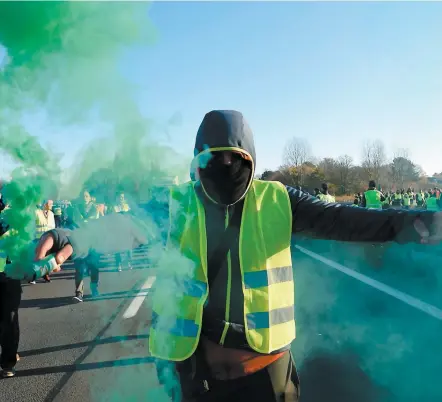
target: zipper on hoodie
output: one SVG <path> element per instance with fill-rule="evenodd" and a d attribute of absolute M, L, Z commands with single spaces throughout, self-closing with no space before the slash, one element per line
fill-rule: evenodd
<path fill-rule="evenodd" d="M 225 318 L 225 322 L 223 330 L 219 344 L 224 346 L 225 339 L 230 325 L 229 321 L 230 317 L 230 308 L 231 286 L 231 281 L 232 277 L 231 272 L 231 253 L 228 249 L 227 258 L 227 265 L 228 271 L 227 280 L 226 299 Z M 225 229 L 227 229 L 229 222 L 229 208 L 227 205 L 226 209 L 225 224 Z"/>

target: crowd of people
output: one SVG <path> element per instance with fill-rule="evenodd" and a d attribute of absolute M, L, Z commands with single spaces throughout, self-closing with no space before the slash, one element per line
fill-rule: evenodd
<path fill-rule="evenodd" d="M 442 210 L 441 190 L 436 187 L 425 190 L 422 189 L 418 190 L 410 187 L 406 190 L 402 189 L 391 190 L 383 192 L 381 188 L 379 191 L 383 209 L 392 207 L 394 208 L 412 209 L 410 208 L 424 209 L 436 212 Z M 356 206 L 367 207 L 367 203 L 365 197 L 365 193 L 360 192 L 355 195 L 353 204 Z M 369 185 L 369 190 L 376 190 L 376 186 L 373 180 Z"/>
<path fill-rule="evenodd" d="M 95 220 L 110 214 L 129 214 L 131 210 L 123 192 L 118 193 L 114 202 L 106 204 L 98 203 L 89 190 L 84 190 L 81 197 L 73 201 L 61 200 L 56 201 L 49 199 L 36 206 L 35 211 L 35 230 L 32 236 L 36 245 L 45 234 L 55 229 L 67 229 L 74 230 L 86 225 L 88 221 Z M 21 281 L 7 277 L 4 272 L 5 265 L 11 262 L 4 251 L 0 249 L 0 338 L 1 354 L 0 365 L 2 369 L 0 373 L 4 377 L 12 377 L 16 374 L 14 368 L 19 358 L 17 351 L 20 334 L 19 328 L 18 313 L 22 291 Z M 91 254 L 87 258 L 76 260 L 74 264 L 75 270 L 75 292 L 73 300 L 77 302 L 83 301 L 85 275 L 90 277 L 91 298 L 99 296 L 99 260 L 98 256 Z M 3 219 L 3 212 L 14 207 L 0 194 L 0 237 L 4 238 L 13 233 L 8 223 Z M 132 269 L 132 250 L 114 254 L 118 271 L 123 271 L 123 265 L 126 265 L 128 269 Z M 38 279 L 35 275 L 27 281 L 31 285 L 35 285 Z M 41 279 L 47 283 L 51 282 L 50 274 L 46 274 Z"/>
<path fill-rule="evenodd" d="M 55 200 L 49 199 L 36 206 L 35 213 L 35 231 L 34 238 L 36 243 L 47 232 L 56 228 L 71 229 L 79 228 L 89 221 L 98 219 L 107 215 L 116 213 L 121 214 L 129 213 L 131 208 L 125 197 L 124 191 L 117 193 L 115 201 L 111 203 L 98 203 L 96 199 L 89 190 L 85 189 L 82 193 L 83 196 L 73 201 L 63 200 Z M 75 292 L 74 299 L 79 302 L 83 301 L 84 287 L 84 278 L 86 274 L 91 277 L 91 292 L 92 296 L 99 296 L 98 286 L 99 276 L 98 265 L 98 260 L 93 258 L 88 259 L 77 263 L 75 267 Z M 115 258 L 118 271 L 122 271 L 124 264 L 128 269 L 132 269 L 132 253 L 130 250 L 123 253 L 116 253 Z M 0 198 L 2 205 L 2 209 L 8 209 L 12 207 L 4 199 Z M 47 283 L 51 282 L 50 275 L 46 274 L 41 279 Z M 35 276 L 27 282 L 33 286 L 38 282 Z"/>
<path fill-rule="evenodd" d="M 173 401 L 194 402 L 228 400 L 232 402 L 250 399 L 256 402 L 298 402 L 300 389 L 299 380 L 290 346 L 295 338 L 295 305 L 291 247 L 292 235 L 309 236 L 316 239 L 371 243 L 440 243 L 440 214 L 429 211 L 405 212 L 392 209 L 377 212 L 386 198 L 371 181 L 368 189 L 362 196 L 367 208 L 354 208 L 334 201 L 325 183 L 316 197 L 282 183 L 255 179 L 255 149 L 252 131 L 241 113 L 237 111 L 215 110 L 206 114 L 197 132 L 194 158 L 196 169 L 192 170 L 191 181 L 171 187 L 162 210 L 167 218 L 164 224 L 168 233 L 164 257 L 166 270 L 158 269 L 152 297 L 152 320 L 149 330 L 149 353 L 155 360 L 159 380 Z M 111 238 L 116 242 L 125 242 L 117 249 L 126 251 L 150 242 L 139 228 L 146 225 L 137 217 L 115 216 L 126 225 L 133 224 L 127 231 L 122 224 L 111 232 L 106 224 L 113 219 L 106 214 L 127 214 L 131 210 L 122 193 L 113 205 L 98 204 L 89 191 L 83 191 L 83 200 L 62 206 L 46 201 L 36 217 L 40 229 L 36 230 L 36 262 L 44 259 L 48 253 L 54 253 L 58 265 L 73 257 L 76 265 L 76 300 L 83 301 L 83 272 L 91 270 L 92 291 L 98 293 L 98 272 L 94 250 L 104 250 L 102 244 Z M 13 377 L 17 358 L 19 332 L 18 311 L 21 295 L 21 284 L 2 272 L 0 276 L 1 346 L 2 377 Z M 6 236 L 9 228 L 3 228 L 0 235 Z M 88 235 L 90 227 L 94 227 L 94 235 Z M 159 208 L 148 216 L 157 216 Z M 73 231 L 65 231 L 63 227 L 73 227 Z M 164 198 L 159 193 L 158 204 Z M 179 380 L 169 381 L 171 375 Z M 6 291 L 14 296 L 5 297 Z M 49 229 L 54 225 L 62 228 Z"/>

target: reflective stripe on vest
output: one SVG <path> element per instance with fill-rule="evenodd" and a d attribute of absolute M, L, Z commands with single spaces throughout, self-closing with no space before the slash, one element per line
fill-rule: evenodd
<path fill-rule="evenodd" d="M 294 304 L 294 288 L 290 249 L 292 217 L 289 197 L 285 187 L 279 183 L 254 180 L 244 202 L 239 242 L 240 267 L 242 276 L 244 300 L 245 332 L 249 346 L 257 352 L 267 354 L 289 345 L 295 337 Z M 190 182 L 171 189 L 170 218 L 171 226 L 165 259 L 160 266 L 161 277 L 157 275 L 156 290 L 153 296 L 153 317 L 149 343 L 151 355 L 158 358 L 175 361 L 182 361 L 190 357 L 195 351 L 199 341 L 202 323 L 203 308 L 208 296 L 207 265 L 207 247 L 205 213 L 204 208 L 194 189 L 194 183 Z M 228 276 L 231 277 L 230 254 L 228 260 Z M 222 337 L 226 335 L 230 323 L 226 323 Z M 174 248 L 172 244 L 179 244 L 179 249 Z M 229 280 L 227 292 L 231 291 Z M 227 299 L 226 312 L 229 307 Z"/>
<path fill-rule="evenodd" d="M 368 190 L 365 192 L 366 204 L 366 208 L 373 209 L 378 209 L 382 208 L 381 195 L 381 193 L 377 190 Z"/>
<path fill-rule="evenodd" d="M 45 225 L 36 225 L 35 239 L 39 239 L 44 233 L 50 230 L 50 228 Z"/>
<path fill-rule="evenodd" d="M 427 205 L 427 210 L 432 211 L 439 211 L 439 207 L 438 205 L 437 198 L 435 197 L 431 197 L 429 198 L 428 198 L 426 203 Z"/>

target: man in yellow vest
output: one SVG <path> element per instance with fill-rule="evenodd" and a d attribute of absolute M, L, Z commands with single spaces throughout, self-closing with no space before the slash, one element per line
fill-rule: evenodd
<path fill-rule="evenodd" d="M 385 196 L 383 195 L 381 191 L 377 190 L 375 181 L 370 179 L 368 189 L 363 195 L 362 199 L 361 206 L 370 209 L 382 210 L 382 205 L 385 200 Z"/>
<path fill-rule="evenodd" d="M 89 253 L 87 257 L 75 260 L 75 294 L 73 298 L 74 302 L 79 303 L 83 302 L 84 292 L 84 279 L 87 274 L 90 278 L 90 289 L 92 297 L 99 297 L 99 257 L 97 253 Z M 92 222 L 99 219 L 101 215 L 100 215 L 96 201 L 92 196 L 90 191 L 85 189 L 83 192 L 83 200 L 76 205 L 76 216 L 77 224 L 84 226 L 87 230 L 89 222 Z"/>
<path fill-rule="evenodd" d="M 402 200 L 403 198 L 400 190 L 398 188 L 394 194 L 393 193 L 392 200 L 392 206 L 397 207 L 395 208 L 400 208 L 402 205 Z"/>
<path fill-rule="evenodd" d="M 75 220 L 77 221 L 76 223 L 80 225 L 86 223 L 91 220 L 98 219 L 100 215 L 95 202 L 93 202 L 92 196 L 88 190 L 84 190 L 83 195 L 83 200 L 79 201 L 76 205 L 76 216 Z"/>
<path fill-rule="evenodd" d="M 130 212 L 130 206 L 126 200 L 124 192 L 118 192 L 116 202 L 112 207 L 113 213 L 125 214 Z M 132 259 L 133 257 L 131 249 L 123 253 L 115 253 L 115 262 L 117 266 L 118 271 L 121 272 L 123 268 L 123 259 L 126 264 L 128 269 L 132 270 Z"/>
<path fill-rule="evenodd" d="M 328 189 L 328 185 L 327 183 L 323 183 L 321 186 L 321 191 L 317 196 L 318 199 L 324 202 L 333 203 L 335 202 L 335 197 L 330 194 L 329 193 Z"/>
<path fill-rule="evenodd" d="M 408 191 L 403 193 L 403 207 L 406 209 L 410 209 L 411 203 L 411 195 Z"/>
<path fill-rule="evenodd" d="M 53 205 L 53 200 L 46 200 L 43 204 L 43 208 L 37 208 L 35 212 L 36 218 L 36 226 L 35 239 L 37 240 L 45 233 L 50 230 L 54 229 L 56 226 L 54 214 L 52 211 Z M 51 280 L 49 275 L 44 275 L 43 278 L 45 282 L 49 283 Z M 35 278 L 31 278 L 33 279 L 28 284 L 36 284 Z"/>
<path fill-rule="evenodd" d="M 416 205 L 418 208 L 422 208 L 424 206 L 425 200 L 425 195 L 422 190 L 421 190 L 416 193 Z"/>
<path fill-rule="evenodd" d="M 169 229 L 166 251 L 159 263 L 152 303 L 153 307 L 149 344 L 150 354 L 156 358 L 160 382 L 164 384 L 167 373 L 176 372 L 179 386 L 167 388 L 174 401 L 180 400 L 180 392 L 185 402 L 217 401 L 294 402 L 299 400 L 299 381 L 290 351 L 291 342 L 295 339 L 294 301 L 294 285 L 290 245 L 293 232 L 325 239 L 362 242 L 428 242 L 441 233 L 429 233 L 436 215 L 428 212 L 409 214 L 394 210 L 378 211 L 324 202 L 278 182 L 254 180 L 256 160 L 252 131 L 240 112 L 215 110 L 206 114 L 197 133 L 194 155 L 198 162 L 198 180 L 172 187 L 168 206 L 170 214 Z M 113 239 L 114 251 L 134 247 L 146 241 L 146 228 L 132 216 L 111 215 L 70 233 L 56 229 L 42 239 L 38 248 L 39 253 L 58 251 L 58 259 L 85 257 L 91 248 L 101 252 L 109 252 L 109 241 Z"/>
<path fill-rule="evenodd" d="M 43 208 L 37 208 L 35 213 L 36 215 L 36 233 L 35 238 L 38 239 L 46 232 L 55 228 L 56 226 L 54 216 L 54 214 L 52 210 L 53 206 L 53 200 L 48 200 L 43 203 Z"/>

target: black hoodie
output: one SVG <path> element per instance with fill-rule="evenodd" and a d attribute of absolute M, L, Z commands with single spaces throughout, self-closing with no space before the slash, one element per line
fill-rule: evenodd
<path fill-rule="evenodd" d="M 208 197 L 199 180 L 195 185 L 197 194 L 205 207 L 207 240 L 207 249 L 209 264 L 210 296 L 204 312 L 202 333 L 214 342 L 220 342 L 226 316 L 226 300 L 230 301 L 228 319 L 230 326 L 223 346 L 237 348 L 248 348 L 244 332 L 244 316 L 242 282 L 239 263 L 239 224 L 242 215 L 244 198 L 228 206 L 217 203 Z M 323 202 L 299 190 L 287 187 L 290 199 L 293 218 L 293 233 L 324 239 L 360 242 L 384 242 L 388 241 L 407 242 L 421 240 L 413 227 L 414 219 L 419 218 L 430 227 L 434 213 L 423 211 L 399 211 L 393 210 L 381 211 L 350 207 L 339 204 Z M 210 152 L 222 149 L 240 151 L 249 158 L 252 165 L 252 179 L 256 162 L 253 135 L 242 114 L 235 111 L 212 111 L 205 116 L 197 134 L 194 154 L 200 163 Z M 137 225 L 135 229 L 130 228 L 134 222 L 122 217 L 111 225 L 105 223 L 111 217 L 99 220 L 91 223 L 96 230 L 84 228 L 73 231 L 67 238 L 59 229 L 56 234 L 57 248 L 70 240 L 77 257 L 84 257 L 92 247 L 99 252 L 119 251 L 124 247 L 134 246 L 144 241 L 140 231 L 141 226 Z M 217 255 L 221 234 L 225 232 L 226 216 L 233 227 L 230 245 L 231 269 L 230 276 L 227 261 L 227 252 L 222 255 Z M 110 250 L 108 246 L 102 247 L 102 240 L 110 236 L 114 238 L 113 244 L 118 244 L 118 249 Z M 122 227 L 117 230 L 118 224 Z"/>

